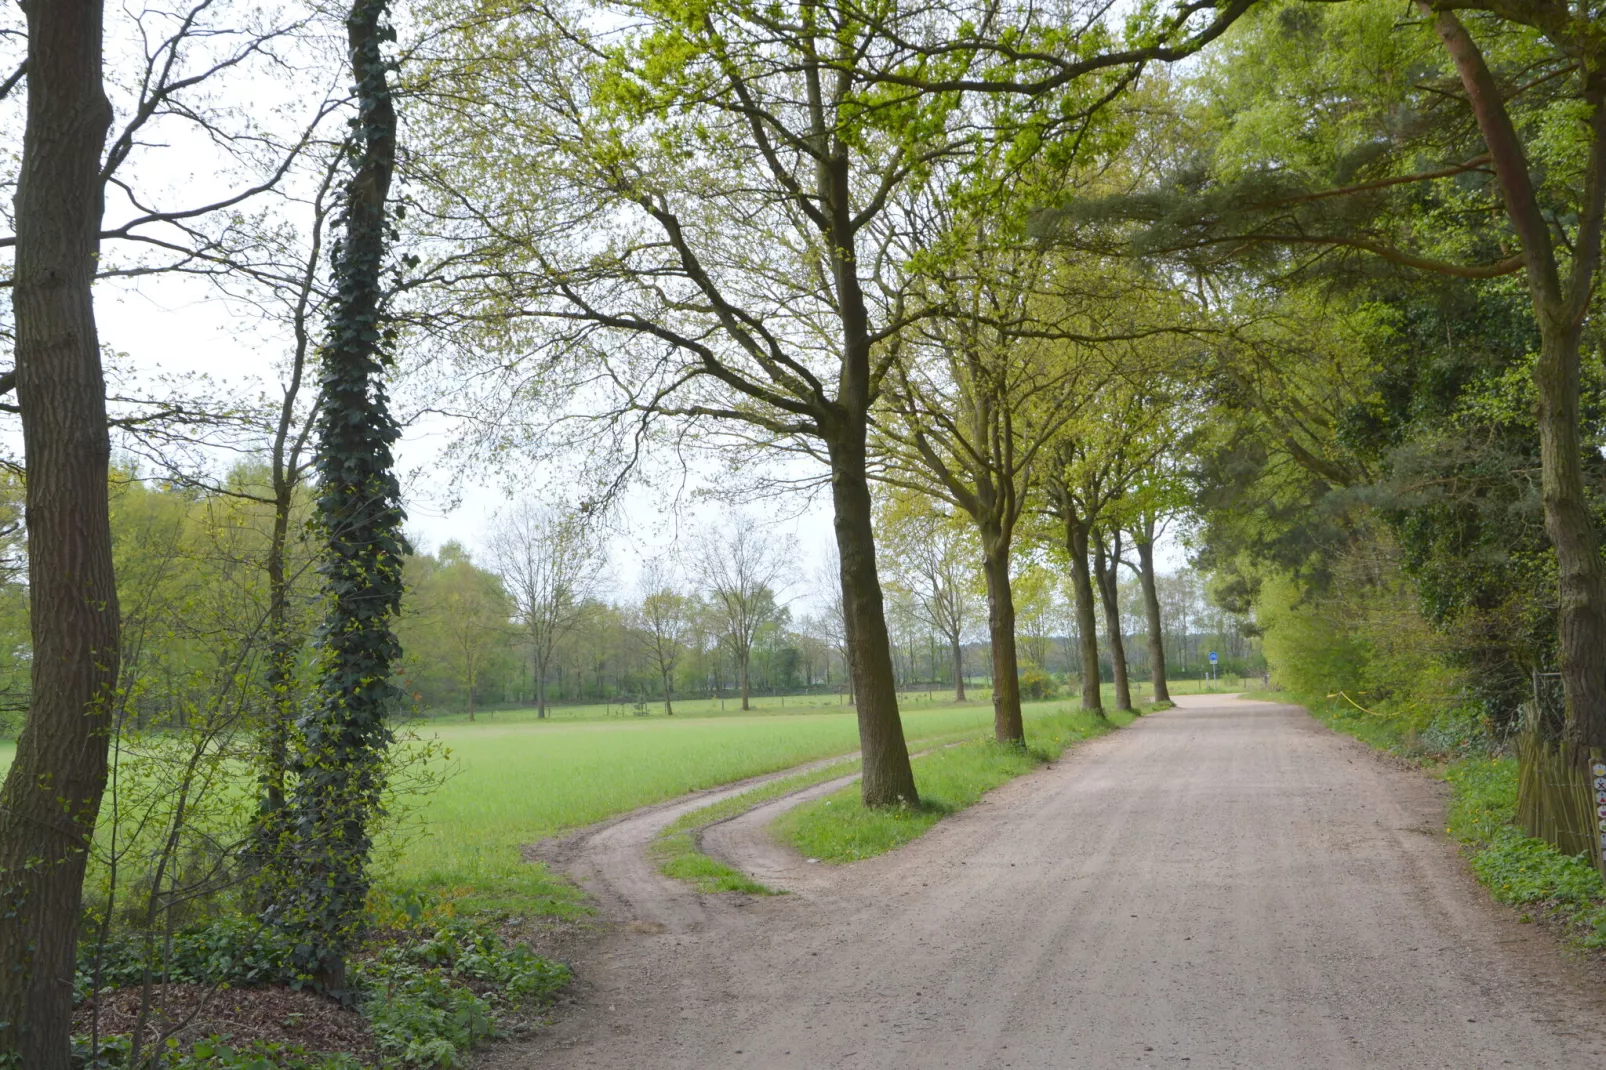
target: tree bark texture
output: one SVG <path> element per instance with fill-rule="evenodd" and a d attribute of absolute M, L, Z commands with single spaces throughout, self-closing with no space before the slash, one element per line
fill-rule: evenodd
<path fill-rule="evenodd" d="M 1432 4 L 1418 0 L 1452 59 L 1489 152 L 1508 217 L 1521 242 L 1531 300 L 1542 339 L 1534 371 L 1541 452 L 1541 490 L 1547 531 L 1556 553 L 1558 569 L 1558 649 L 1567 709 L 1559 754 L 1573 777 L 1583 780 L 1592 756 L 1606 752 L 1606 565 L 1601 560 L 1599 534 L 1590 515 L 1583 478 L 1579 421 L 1579 350 L 1582 325 L 1591 303 L 1601 254 L 1603 212 L 1606 208 L 1606 53 L 1595 27 L 1545 19 L 1539 9 L 1495 10 L 1503 18 L 1545 20 L 1542 31 L 1579 63 L 1590 138 L 1570 274 L 1564 282 L 1550 222 L 1540 207 L 1522 141 L 1505 106 L 1504 97 L 1476 43 L 1453 11 L 1433 11 Z M 1606 874 L 1606 834 L 1594 828 L 1573 830 L 1574 835 L 1587 835 L 1596 865 Z"/>
<path fill-rule="evenodd" d="M 103 376 L 92 297 L 102 213 L 100 156 L 112 115 L 102 84 L 103 6 L 89 0 L 31 0 L 23 5 L 28 24 L 27 111 L 15 205 L 17 222 L 13 289 L 16 375 L 27 473 L 26 508 L 32 649 L 30 709 L 0 796 L 0 1059 L 34 1070 L 68 1070 L 74 970 L 84 867 L 107 777 L 107 747 L 119 658 L 119 612 L 112 557 L 107 492 L 109 445 Z"/>
<path fill-rule="evenodd" d="M 1016 615 L 1009 575 L 1010 557 L 1007 540 L 998 531 L 982 531 L 984 551 L 983 570 L 987 590 L 993 674 L 993 701 L 995 716 L 995 739 L 999 742 L 1024 744 L 1024 733 L 1018 667 L 1018 657 L 1015 631 Z"/>
<path fill-rule="evenodd" d="M 955 633 L 949 637 L 950 643 L 955 685 L 955 702 L 966 702 L 963 649 L 959 635 Z"/>
<path fill-rule="evenodd" d="M 1068 508 L 1065 513 L 1066 546 L 1071 565 L 1073 599 L 1078 631 L 1079 649 L 1081 664 L 1081 709 L 1103 713 L 1100 683 L 1099 656 L 1093 586 L 1089 566 L 1089 529 Z"/>
<path fill-rule="evenodd" d="M 863 772 L 860 792 L 865 807 L 919 802 L 898 707 L 890 645 L 876 563 L 871 500 L 866 472 L 865 431 L 861 423 L 855 436 L 851 430 L 830 440 L 834 526 L 839 554 L 849 669 L 859 725 Z"/>
<path fill-rule="evenodd" d="M 1094 537 L 1094 569 L 1105 621 L 1106 643 L 1111 655 L 1116 708 L 1128 712 L 1133 708 L 1130 689 L 1119 610 L 1118 597 L 1119 592 L 1116 560 L 1107 552 L 1101 537 Z"/>
<path fill-rule="evenodd" d="M 1139 573 L 1145 608 L 1149 656 L 1153 686 L 1153 701 L 1157 703 L 1170 702 L 1166 670 L 1161 613 L 1157 590 L 1153 545 L 1153 528 L 1151 524 L 1147 530 L 1148 538 L 1137 542 L 1140 568 Z"/>

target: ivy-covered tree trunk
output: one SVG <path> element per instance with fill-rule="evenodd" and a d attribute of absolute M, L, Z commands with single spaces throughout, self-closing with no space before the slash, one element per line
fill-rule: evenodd
<path fill-rule="evenodd" d="M 390 414 L 382 380 L 389 362 L 382 296 L 388 232 L 386 204 L 395 162 L 396 119 L 382 46 L 394 36 L 387 23 L 387 0 L 355 0 L 346 21 L 358 105 L 354 168 L 348 183 L 334 265 L 335 292 L 322 359 L 323 406 L 319 415 L 317 523 L 327 548 L 323 571 L 329 614 L 318 635 L 322 648 L 318 693 L 299 723 L 302 742 L 291 763 L 295 784 L 288 808 L 284 864 L 288 878 L 273 910 L 276 923 L 291 937 L 297 967 L 320 988 L 338 998 L 347 999 L 346 958 L 360 932 L 369 884 L 367 872 L 372 823 L 380 811 L 384 754 L 392 738 L 388 721 L 400 698 L 390 676 L 401 651 L 391 626 L 400 606 L 405 545 L 392 449 L 400 431 Z"/>
<path fill-rule="evenodd" d="M 107 779 L 107 738 L 119 657 L 119 612 L 112 557 L 107 494 L 109 447 L 103 375 L 92 298 L 102 214 L 100 155 L 112 115 L 102 84 L 103 7 L 89 0 L 32 0 L 24 3 L 28 34 L 26 122 L 15 202 L 17 227 L 12 291 L 16 390 L 24 434 L 32 699 L 0 799 L 0 1064 L 38 1070 L 65 1070 L 69 1066 L 74 968 L 86 856 Z"/>

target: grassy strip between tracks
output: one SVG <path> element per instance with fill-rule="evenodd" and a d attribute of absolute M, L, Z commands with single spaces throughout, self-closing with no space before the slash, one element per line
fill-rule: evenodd
<path fill-rule="evenodd" d="M 712 824 L 737 816 L 767 802 L 826 781 L 856 772 L 861 762 L 856 758 L 760 785 L 752 790 L 685 814 L 660 832 L 650 850 L 662 873 L 691 884 L 704 893 L 739 892 L 756 895 L 772 895 L 778 892 L 698 850 L 697 834 Z"/>
<path fill-rule="evenodd" d="M 702 830 L 718 822 L 737 816 L 773 800 L 859 770 L 862 764 L 857 757 L 760 785 L 748 791 L 683 815 L 659 833 L 650 849 L 660 871 L 666 875 L 689 883 L 704 893 L 741 892 L 754 895 L 782 894 L 698 850 L 698 837 Z M 921 745 L 936 748 L 974 739 L 974 732 L 961 733 L 922 739 Z"/>
<path fill-rule="evenodd" d="M 1059 756 L 1068 746 L 1131 723 L 1135 715 L 1115 713 L 1107 721 L 1082 711 L 1061 710 L 1033 720 L 1029 727 L 1027 748 L 1018 748 L 981 740 L 939 750 L 914 760 L 914 771 L 921 800 L 918 806 L 866 809 L 860 802 L 856 785 L 802 806 L 782 816 L 774 825 L 776 835 L 806 856 L 827 863 L 852 862 L 884 853 L 917 838 L 946 816 L 972 805 L 990 790 Z"/>
<path fill-rule="evenodd" d="M 1327 726 L 1418 764 L 1451 784 L 1452 794 L 1446 832 L 1466 847 L 1474 874 L 1496 900 L 1524 908 L 1521 920 L 1530 921 L 1535 913 L 1546 916 L 1586 949 L 1606 949 L 1606 885 L 1585 856 L 1568 857 L 1543 840 L 1527 837 L 1515 822 L 1519 766 L 1513 757 L 1486 752 L 1472 733 L 1455 731 L 1440 718 L 1418 733 L 1401 717 L 1364 712 L 1342 700 L 1292 696 Z"/>

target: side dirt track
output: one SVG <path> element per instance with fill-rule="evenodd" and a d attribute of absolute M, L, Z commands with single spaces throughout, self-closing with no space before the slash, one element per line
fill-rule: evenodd
<path fill-rule="evenodd" d="M 575 843 L 569 863 L 621 924 L 577 966 L 587 982 L 583 1007 L 531 1042 L 489 1052 L 488 1065 L 519 1068 L 1124 1067 L 1574 1067 L 1606 1065 L 1606 996 L 1545 932 L 1488 900 L 1444 835 L 1441 786 L 1319 726 L 1299 708 L 1199 695 L 1067 753 L 1059 762 L 1009 783 L 900 851 L 847 867 L 812 865 L 762 840 L 760 812 L 706 830 L 706 849 L 798 894 L 765 899 L 702 896 L 656 873 L 644 850 L 657 828 L 719 796 L 714 792 L 628 817 Z M 623 852 L 641 867 L 626 881 L 606 858 Z"/>

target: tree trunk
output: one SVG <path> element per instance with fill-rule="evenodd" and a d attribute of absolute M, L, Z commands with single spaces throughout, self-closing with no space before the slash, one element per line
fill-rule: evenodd
<path fill-rule="evenodd" d="M 665 670 L 662 674 L 664 701 L 666 716 L 673 716 L 673 712 L 671 700 L 671 674 Z"/>
<path fill-rule="evenodd" d="M 540 656 L 539 647 L 535 647 L 532 659 L 532 671 L 534 675 L 534 689 L 538 720 L 545 719 L 547 715 L 546 700 L 546 681 L 547 667 L 546 660 Z"/>
<path fill-rule="evenodd" d="M 993 674 L 993 702 L 995 714 L 995 739 L 999 742 L 1023 744 L 1024 738 L 1015 632 L 1016 617 L 1009 574 L 1009 550 L 999 533 L 983 531 L 982 535 L 984 546 L 983 570 L 987 590 Z"/>
<path fill-rule="evenodd" d="M 1542 470 L 1542 489 L 1546 526 L 1557 555 L 1559 590 L 1559 653 L 1567 705 L 1565 742 L 1585 762 L 1590 748 L 1606 748 L 1606 568 L 1600 556 L 1598 536 L 1588 507 L 1581 462 L 1582 448 L 1579 433 L 1580 324 L 1563 322 L 1554 309 L 1540 309 L 1541 350 L 1533 372 L 1537 388 Z"/>
<path fill-rule="evenodd" d="M 744 711 L 750 710 L 750 652 L 745 656 L 738 658 L 738 680 L 741 702 L 740 708 Z"/>
<path fill-rule="evenodd" d="M 1088 559 L 1089 547 L 1088 529 L 1067 510 L 1065 520 L 1067 550 L 1071 561 L 1073 598 L 1078 628 L 1079 648 L 1082 665 L 1081 679 L 1082 709 L 1096 712 L 1103 716 L 1100 682 L 1097 630 L 1093 591 Z"/>
<path fill-rule="evenodd" d="M 872 522 L 872 505 L 866 472 L 864 427 L 860 423 L 856 434 L 851 430 L 830 440 L 834 526 L 839 554 L 851 691 L 856 706 L 862 757 L 861 795 L 865 807 L 916 803 L 918 799 L 899 712 L 883 600 L 877 570 Z"/>
<path fill-rule="evenodd" d="M 1129 712 L 1132 707 L 1118 603 L 1118 582 L 1115 565 L 1105 549 L 1102 537 L 1094 538 L 1094 560 L 1097 583 L 1104 613 L 1107 642 L 1112 662 L 1112 674 L 1114 681 L 1116 709 Z"/>
<path fill-rule="evenodd" d="M 396 118 L 382 45 L 389 39 L 387 0 L 354 0 L 345 23 L 357 103 L 355 168 L 347 181 L 322 372 L 325 402 L 318 419 L 319 526 L 327 545 L 324 572 L 328 611 L 319 637 L 323 651 L 318 698 L 301 721 L 304 744 L 293 757 L 296 789 L 289 805 L 290 857 L 295 870 L 291 893 L 269 915 L 291 944 L 293 965 L 325 992 L 348 1004 L 355 996 L 347 984 L 347 958 L 360 937 L 370 882 L 371 823 L 381 807 L 384 753 L 391 740 L 390 720 L 400 702 L 391 677 L 401 652 L 392 629 L 403 591 L 402 566 L 407 550 L 392 451 L 401 431 L 389 412 L 382 380 L 390 361 L 383 303 L 389 224 L 387 200 L 395 163 Z"/>
<path fill-rule="evenodd" d="M 32 691 L 28 716 L 0 797 L 0 1062 L 40 1070 L 65 1070 L 69 1065 L 74 969 L 85 861 L 107 778 L 107 740 L 118 669 L 119 619 L 107 501 L 109 453 L 104 384 L 92 298 L 102 211 L 99 157 L 112 114 L 102 87 L 103 12 L 99 1 L 29 0 L 24 6 L 28 24 L 27 113 L 15 202 L 17 230 L 13 287 L 15 369 L 25 455 Z"/>
<path fill-rule="evenodd" d="M 954 633 L 950 638 L 954 674 L 955 702 L 966 702 L 966 697 L 964 675 L 963 650 L 959 633 Z"/>
<path fill-rule="evenodd" d="M 1146 530 L 1147 539 L 1137 542 L 1140 566 L 1140 578 L 1145 608 L 1149 655 L 1153 687 L 1153 701 L 1159 703 L 1171 701 L 1168 689 L 1163 641 L 1162 617 L 1158 598 L 1153 549 L 1153 524 L 1151 520 Z"/>
<path fill-rule="evenodd" d="M 1581 794 L 1589 789 L 1588 766 L 1596 756 L 1606 756 L 1606 570 L 1584 486 L 1579 428 L 1580 332 L 1591 303 L 1602 250 L 1602 220 L 1606 205 L 1606 75 L 1599 54 L 1579 58 L 1589 137 L 1569 278 L 1563 283 L 1550 220 L 1541 208 L 1520 137 L 1479 47 L 1452 10 L 1436 10 L 1427 0 L 1418 0 L 1456 67 L 1500 185 L 1506 213 L 1523 247 L 1526 278 L 1542 342 L 1534 370 L 1541 452 L 1541 487 L 1547 531 L 1557 556 L 1559 657 L 1566 709 L 1556 777 L 1570 779 Z M 1596 822 L 1551 840 L 1564 851 L 1575 851 L 1577 842 L 1587 842 L 1596 866 L 1606 876 L 1606 833 Z M 1558 46 L 1577 46 L 1582 32 L 1563 27 L 1545 31 Z"/>
<path fill-rule="evenodd" d="M 280 470 L 276 470 L 273 526 L 266 561 L 269 586 L 267 691 L 268 701 L 263 737 L 263 763 L 260 781 L 261 793 L 256 835 L 261 860 L 267 862 L 277 852 L 284 834 L 283 818 L 286 802 L 286 778 L 293 727 L 296 715 L 296 687 L 295 672 L 298 646 L 289 626 L 289 600 L 286 564 L 289 519 L 293 491 Z"/>

